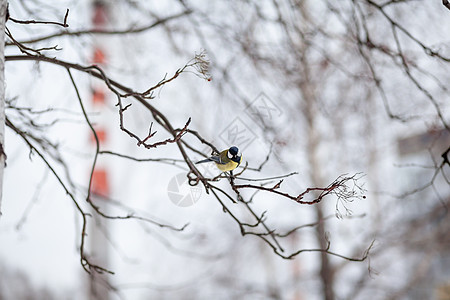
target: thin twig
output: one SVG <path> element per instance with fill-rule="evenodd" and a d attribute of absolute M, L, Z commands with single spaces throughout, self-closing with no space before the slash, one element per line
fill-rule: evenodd
<path fill-rule="evenodd" d="M 14 18 L 10 17 L 9 18 L 12 22 L 20 24 L 51 24 L 61 26 L 66 28 L 70 26 L 69 25 L 67 22 L 69 11 L 69 9 L 67 9 L 64 18 L 63 23 L 51 21 L 45 21 L 27 20 L 18 20 Z"/>

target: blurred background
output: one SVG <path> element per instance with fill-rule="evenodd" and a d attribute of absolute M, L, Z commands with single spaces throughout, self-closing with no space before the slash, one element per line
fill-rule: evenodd
<path fill-rule="evenodd" d="M 355 0 L 209 1 L 173 0 L 167 1 L 97 0 L 61 1 L 21 0 L 8 3 L 11 19 L 6 24 L 11 36 L 6 41 L 6 115 L 11 125 L 6 128 L 6 159 L 0 222 L 0 299 L 450 299 L 450 220 L 449 216 L 450 76 L 450 11 L 439 1 L 399 1 Z M 283 259 L 257 235 L 242 235 L 240 226 L 214 195 L 206 193 L 203 185 L 191 186 L 185 181 L 189 167 L 174 142 L 150 149 L 137 145 L 137 140 L 121 130 L 116 96 L 103 81 L 71 68 L 82 106 L 66 67 L 49 62 L 7 57 L 41 55 L 82 66 L 99 65 L 108 77 L 137 92 L 146 91 L 193 61 L 203 60 L 209 69 L 188 68 L 173 80 L 154 91 L 152 99 L 146 100 L 166 117 L 175 128 L 182 128 L 191 117 L 189 128 L 221 150 L 236 144 L 244 154 L 241 183 L 264 184 L 245 180 L 275 177 L 298 172 L 285 178 L 279 190 L 296 196 L 311 187 L 327 187 L 342 175 L 352 178 L 346 185 L 356 196 L 344 199 L 332 195 L 315 205 L 304 205 L 275 194 L 246 189 L 240 191 L 250 207 L 279 235 L 286 256 L 305 250 L 291 259 Z M 149 109 L 131 97 L 123 97 L 123 122 L 127 129 L 142 139 L 153 131 L 149 144 L 173 137 L 156 120 Z M 96 204 L 106 215 L 138 218 L 103 218 L 86 203 L 91 172 L 96 153 L 96 143 L 86 117 L 95 128 L 101 151 L 93 172 L 91 192 Z M 193 147 L 186 152 L 194 162 L 211 153 L 211 148 L 189 133 L 181 139 Z M 224 196 L 219 199 L 244 223 L 256 221 L 243 204 L 234 204 Z M 81 235 L 89 261 L 115 273 L 86 272 L 80 262 Z M 28 20 L 62 22 L 68 8 L 67 28 L 56 24 L 21 24 L 13 20 Z M 213 164 L 197 166 L 208 179 L 220 174 Z M 236 196 L 225 178 L 215 184 L 227 193 Z M 83 232 L 83 219 L 77 205 L 87 212 L 87 229 Z M 12 38 L 27 47 L 40 50 L 35 52 L 19 47 Z M 273 186 L 280 180 L 265 181 L 264 185 Z M 315 199 L 307 194 L 305 200 Z"/>

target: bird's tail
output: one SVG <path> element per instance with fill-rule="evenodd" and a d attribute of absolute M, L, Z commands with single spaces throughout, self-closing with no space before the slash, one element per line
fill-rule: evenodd
<path fill-rule="evenodd" d="M 198 164 L 199 164 L 214 161 L 209 158 L 208 158 L 197 162 L 195 163 Z"/>

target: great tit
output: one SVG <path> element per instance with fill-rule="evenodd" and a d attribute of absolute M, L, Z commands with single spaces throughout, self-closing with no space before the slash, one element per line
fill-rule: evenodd
<path fill-rule="evenodd" d="M 198 164 L 212 161 L 216 163 L 216 165 L 220 170 L 224 172 L 233 170 L 239 166 L 242 160 L 242 156 L 239 150 L 236 146 L 233 146 L 228 149 L 224 150 L 217 155 L 214 155 L 204 160 L 199 161 L 195 164 Z"/>

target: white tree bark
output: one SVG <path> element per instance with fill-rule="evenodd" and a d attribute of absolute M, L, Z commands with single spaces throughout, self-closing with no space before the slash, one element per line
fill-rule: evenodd
<path fill-rule="evenodd" d="M 5 72 L 4 74 L 5 60 L 4 50 L 5 42 L 5 27 L 7 11 L 7 0 L 0 0 L 0 217 L 2 213 L 2 207 L 3 177 L 6 157 L 4 149 L 5 149 L 4 144 L 5 136 L 4 138 L 5 130 Z"/>

